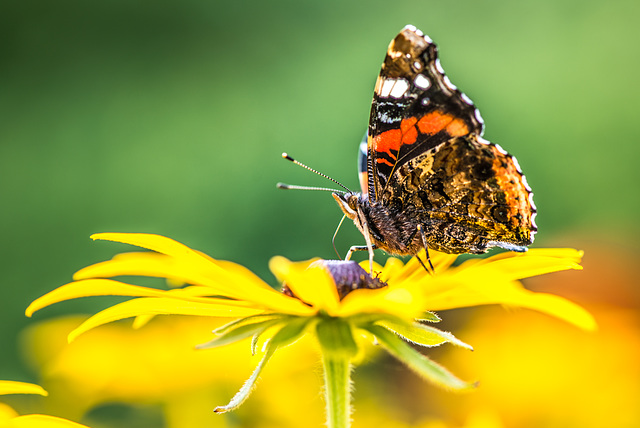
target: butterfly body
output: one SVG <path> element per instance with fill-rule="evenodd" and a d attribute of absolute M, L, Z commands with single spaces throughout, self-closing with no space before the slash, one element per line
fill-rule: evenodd
<path fill-rule="evenodd" d="M 414 255 L 424 248 L 455 254 L 464 253 L 483 253 L 495 246 L 515 251 L 525 251 L 537 229 L 534 220 L 536 210 L 528 184 L 515 159 L 500 147 L 483 139 L 484 124 L 478 111 L 469 98 L 457 89 L 445 75 L 437 56 L 437 48 L 430 39 L 414 27 L 407 25 L 390 44 L 375 89 L 366 141 L 362 145 L 361 177 L 362 193 L 350 192 L 332 194 L 345 214 L 352 219 L 364 236 L 369 250 L 379 248 L 396 255 Z"/>

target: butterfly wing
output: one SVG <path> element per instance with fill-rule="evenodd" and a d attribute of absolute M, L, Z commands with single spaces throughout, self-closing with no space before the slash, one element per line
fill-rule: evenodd
<path fill-rule="evenodd" d="M 373 204 L 380 203 L 390 212 L 400 213 L 412 223 L 424 225 L 429 247 L 449 253 L 484 252 L 489 247 L 496 245 L 515 250 L 524 250 L 532 241 L 536 229 L 534 218 L 536 210 L 531 197 L 531 191 L 515 159 L 499 147 L 481 138 L 484 128 L 482 118 L 470 99 L 456 88 L 445 75 L 439 62 L 435 44 L 414 26 L 404 28 L 390 44 L 375 89 L 368 133 L 368 160 L 367 164 L 369 199 Z"/>
<path fill-rule="evenodd" d="M 390 44 L 375 87 L 368 132 L 369 163 L 368 168 L 370 200 L 379 200 L 392 172 L 410 159 L 439 145 L 453 137 L 471 134 L 482 135 L 483 121 L 470 99 L 460 92 L 445 75 L 438 58 L 436 45 L 419 30 L 412 26 L 406 26 Z"/>

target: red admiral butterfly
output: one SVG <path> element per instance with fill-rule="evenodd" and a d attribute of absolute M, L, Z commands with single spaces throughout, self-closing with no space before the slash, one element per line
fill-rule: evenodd
<path fill-rule="evenodd" d="M 454 254 L 465 253 L 483 253 L 493 246 L 523 253 L 532 242 L 537 228 L 534 221 L 536 212 L 531 190 L 516 160 L 499 146 L 482 139 L 484 122 L 470 99 L 453 85 L 445 74 L 439 61 L 436 46 L 431 39 L 413 26 L 406 26 L 390 44 L 375 87 L 366 141 L 361 144 L 360 172 L 362 192 L 334 192 L 333 196 L 346 216 L 352 219 L 365 238 L 367 246 L 353 246 L 346 258 L 355 250 L 367 250 L 372 261 L 374 247 L 395 255 L 415 255 L 423 248 Z"/>

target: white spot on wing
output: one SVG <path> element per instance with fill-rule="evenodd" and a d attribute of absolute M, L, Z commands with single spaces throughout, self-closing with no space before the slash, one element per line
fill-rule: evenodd
<path fill-rule="evenodd" d="M 389 124 L 394 122 L 398 120 L 391 117 L 385 112 L 381 114 L 379 114 L 378 118 L 381 122 Z"/>
<path fill-rule="evenodd" d="M 518 172 L 522 173 L 522 170 L 517 160 L 513 155 L 512 157 L 511 157 L 518 171 Z M 526 177 L 525 179 L 523 175 L 523 180 L 525 183 L 526 186 Z"/>
<path fill-rule="evenodd" d="M 475 112 L 474 112 L 476 119 L 480 124 L 484 124 L 484 121 L 478 109 L 475 109 Z"/>
<path fill-rule="evenodd" d="M 487 145 L 491 145 L 492 143 L 485 139 L 481 137 L 477 137 L 477 141 L 482 144 Z"/>
<path fill-rule="evenodd" d="M 452 90 L 456 90 L 457 88 L 450 80 L 448 77 L 449 76 L 444 75 L 443 78 L 445 84 L 448 88 Z"/>
<path fill-rule="evenodd" d="M 435 66 L 439 73 L 444 75 L 444 70 L 440 62 L 439 58 L 437 58 L 435 62 Z"/>
<path fill-rule="evenodd" d="M 418 61 L 415 61 L 414 64 L 413 63 L 415 69 L 420 70 L 422 68 L 422 64 Z"/>
<path fill-rule="evenodd" d="M 399 98 L 403 97 L 406 93 L 410 86 L 408 82 L 404 79 L 397 79 L 390 92 L 390 95 L 395 98 Z"/>
<path fill-rule="evenodd" d="M 422 89 L 426 89 L 430 87 L 430 82 L 428 78 L 421 74 L 417 74 L 414 80 L 414 84 L 418 87 Z"/>
<path fill-rule="evenodd" d="M 470 105 L 474 105 L 473 104 L 472 100 L 466 95 L 467 94 L 461 93 L 461 96 L 464 102 Z"/>
<path fill-rule="evenodd" d="M 385 79 L 383 83 L 380 91 L 379 96 L 385 98 L 389 97 L 389 95 L 391 91 L 392 90 L 396 80 L 392 79 L 388 78 L 390 79 Z"/>
<path fill-rule="evenodd" d="M 504 155 L 508 155 L 508 154 L 499 144 L 495 144 L 495 146 L 498 150 L 498 151 Z"/>

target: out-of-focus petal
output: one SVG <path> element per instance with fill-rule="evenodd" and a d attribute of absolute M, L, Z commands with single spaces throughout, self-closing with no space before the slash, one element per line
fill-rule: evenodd
<path fill-rule="evenodd" d="M 35 384 L 15 381 L 0 381 L 0 395 L 15 394 L 34 394 L 46 396 L 49 394 L 40 386 Z"/>
<path fill-rule="evenodd" d="M 11 419 L 8 423 L 7 428 L 88 428 L 90 427 L 64 419 L 52 416 L 36 414 L 31 415 L 24 415 Z"/>

